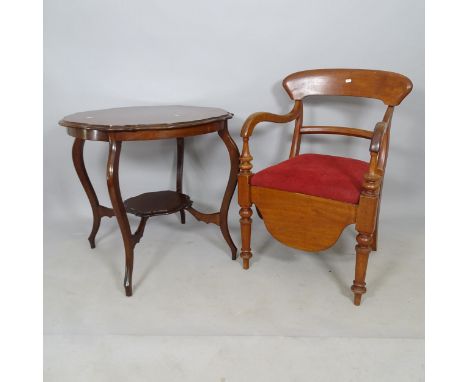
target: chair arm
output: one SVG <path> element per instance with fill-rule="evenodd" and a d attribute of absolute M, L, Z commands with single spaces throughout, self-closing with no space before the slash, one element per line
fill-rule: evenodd
<path fill-rule="evenodd" d="M 386 131 L 389 125 L 387 122 L 380 122 L 376 124 L 373 135 L 371 141 L 370 148 L 370 152 L 377 153 L 379 153 L 381 146 L 382 146 L 384 137 L 385 137 Z"/>
<path fill-rule="evenodd" d="M 296 119 L 300 116 L 301 111 L 302 103 L 301 101 L 295 101 L 293 109 L 288 113 L 284 115 L 280 115 L 266 112 L 259 112 L 251 114 L 246 120 L 243 125 L 241 132 L 241 137 L 245 138 L 249 138 L 252 134 L 255 127 L 258 123 L 263 122 L 285 123 L 290 122 Z"/>

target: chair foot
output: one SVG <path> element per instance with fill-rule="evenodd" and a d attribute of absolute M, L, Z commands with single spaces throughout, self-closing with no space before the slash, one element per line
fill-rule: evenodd
<path fill-rule="evenodd" d="M 354 305 L 359 306 L 360 306 L 361 302 L 361 299 L 362 295 L 360 294 L 355 294 L 354 297 Z"/>
<path fill-rule="evenodd" d="M 354 294 L 354 305 L 359 306 L 361 303 L 361 299 L 363 294 L 366 293 L 366 286 L 365 288 L 366 283 L 365 282 L 361 283 L 357 283 L 355 279 L 351 288 L 351 289 Z"/>
<path fill-rule="evenodd" d="M 250 257 L 243 257 L 243 269 L 248 270 L 250 265 L 249 262 L 251 255 L 250 253 Z"/>

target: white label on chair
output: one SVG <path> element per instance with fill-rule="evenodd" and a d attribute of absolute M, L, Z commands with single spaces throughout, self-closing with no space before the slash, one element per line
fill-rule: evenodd
<path fill-rule="evenodd" d="M 345 81 L 346 83 L 350 83 L 353 81 L 350 79 L 346 79 Z"/>

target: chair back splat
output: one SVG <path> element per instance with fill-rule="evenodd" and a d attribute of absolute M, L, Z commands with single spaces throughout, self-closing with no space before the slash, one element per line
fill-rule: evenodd
<path fill-rule="evenodd" d="M 283 81 L 283 86 L 292 100 L 301 102 L 305 98 L 311 96 L 345 96 L 378 99 L 388 106 L 384 119 L 389 125 L 384 144 L 388 147 L 388 140 L 392 115 L 394 106 L 398 105 L 412 91 L 412 82 L 406 77 L 397 73 L 377 70 L 355 69 L 318 69 L 298 72 L 288 75 Z M 299 155 L 302 134 L 327 134 L 351 136 L 371 139 L 373 135 L 372 131 L 354 128 L 335 126 L 303 126 L 303 108 L 301 104 L 300 115 L 296 120 L 289 158 Z M 387 148 L 384 148 L 382 158 L 379 162 L 379 166 L 383 171 L 385 167 Z"/>

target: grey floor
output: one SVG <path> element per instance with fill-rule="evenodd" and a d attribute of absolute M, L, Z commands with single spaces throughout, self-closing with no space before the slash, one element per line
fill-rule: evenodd
<path fill-rule="evenodd" d="M 91 250 L 86 239 L 90 225 L 90 217 L 69 216 L 67 221 L 49 221 L 45 222 L 44 277 L 44 372 L 46 381 L 290 381 L 423 381 L 424 374 L 424 219 L 381 218 L 380 251 L 371 255 L 367 276 L 368 290 L 360 307 L 354 307 L 349 287 L 353 280 L 354 260 L 354 232 L 350 227 L 334 248 L 321 253 L 310 254 L 288 248 L 272 239 L 258 219 L 254 220 L 252 268 L 243 272 L 239 261 L 232 261 L 216 226 L 196 222 L 190 215 L 185 226 L 180 225 L 176 215 L 155 218 L 149 221 L 144 237 L 136 247 L 134 277 L 134 297 L 125 297 L 123 287 L 123 248 L 115 220 L 105 219 L 97 238 L 97 249 Z M 235 223 L 232 236 L 238 243 L 239 233 Z"/>

